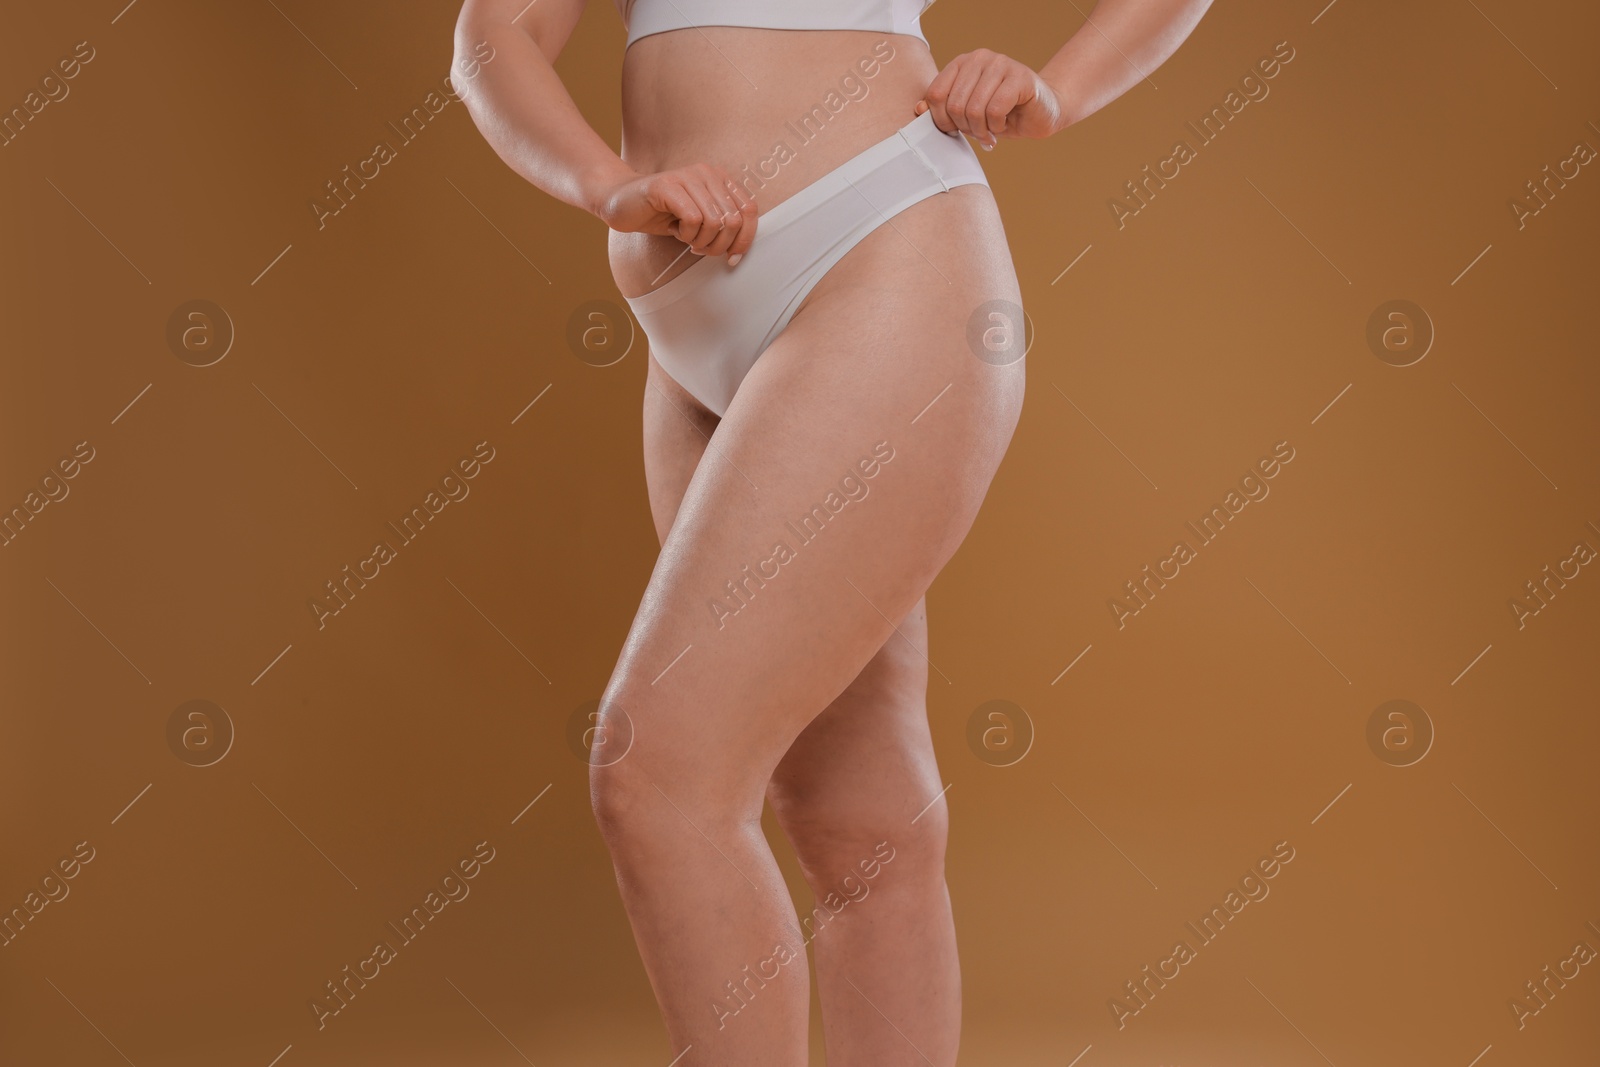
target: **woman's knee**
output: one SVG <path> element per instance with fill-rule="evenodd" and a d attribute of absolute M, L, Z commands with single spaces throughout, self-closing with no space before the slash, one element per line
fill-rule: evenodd
<path fill-rule="evenodd" d="M 742 798 L 738 784 L 680 757 L 673 758 L 649 750 L 629 752 L 612 762 L 591 761 L 589 774 L 591 806 L 599 830 L 613 852 L 621 849 L 636 853 L 680 849 L 685 836 L 719 843 L 752 828 L 760 828 L 760 790 L 753 799 Z"/>
<path fill-rule="evenodd" d="M 925 800 L 918 794 L 884 795 L 881 800 L 851 796 L 824 799 L 774 791 L 768 795 L 779 822 L 791 844 L 809 885 L 821 900 L 829 891 L 850 896 L 853 882 L 871 881 L 887 866 L 893 866 L 898 875 L 893 882 L 913 881 L 923 883 L 942 881 L 948 834 L 947 805 L 934 786 Z"/>
<path fill-rule="evenodd" d="M 645 775 L 636 772 L 625 759 L 612 763 L 591 762 L 589 777 L 591 805 L 598 829 L 609 845 L 622 844 L 632 832 L 641 828 L 641 815 L 647 813 L 645 791 L 650 787 Z"/>

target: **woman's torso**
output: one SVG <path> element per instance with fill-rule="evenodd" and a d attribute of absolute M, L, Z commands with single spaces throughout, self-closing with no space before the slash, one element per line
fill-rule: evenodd
<path fill-rule="evenodd" d="M 705 25 L 642 36 L 628 48 L 623 70 L 623 160 L 642 175 L 701 162 L 721 165 L 741 187 L 752 189 L 759 211 L 764 212 L 857 153 L 888 136 L 915 117 L 913 107 L 939 69 L 922 39 L 899 33 L 858 30 L 786 30 Z M 612 272 L 622 294 L 631 298 L 661 285 L 696 261 L 674 237 L 611 232 L 609 248 Z"/>

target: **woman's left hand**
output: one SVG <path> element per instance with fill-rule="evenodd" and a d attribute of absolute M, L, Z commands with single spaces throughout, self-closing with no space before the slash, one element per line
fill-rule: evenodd
<path fill-rule="evenodd" d="M 1045 138 L 1063 127 L 1063 106 L 1055 91 L 1035 71 L 1015 59 L 984 48 L 956 57 L 939 72 L 913 110 L 919 115 L 932 110 L 936 127 L 946 132 L 961 131 L 991 150 L 1000 138 Z"/>

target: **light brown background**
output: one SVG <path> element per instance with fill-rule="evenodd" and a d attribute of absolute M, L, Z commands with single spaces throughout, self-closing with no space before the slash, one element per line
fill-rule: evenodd
<path fill-rule="evenodd" d="M 966 1064 L 1578 1065 L 1600 1060 L 1600 967 L 1590 965 L 1519 1031 L 1507 1002 L 1582 939 L 1600 949 L 1595 696 L 1599 576 L 1589 566 L 1520 631 L 1507 602 L 1580 540 L 1600 548 L 1593 315 L 1600 177 L 1590 165 L 1520 231 L 1506 202 L 1580 140 L 1600 148 L 1595 13 L 1580 3 L 1222 3 L 1150 82 L 1063 136 L 985 154 L 1036 331 L 1025 417 L 969 541 L 931 591 L 932 721 L 952 813 L 950 876 L 964 967 Z M 320 231 L 308 203 L 447 74 L 454 4 L 97 1 L 9 6 L 0 44 L 0 105 L 9 110 L 81 39 L 97 56 L 0 156 L 5 509 L 83 439 L 98 455 L 0 556 L 5 628 L 0 900 L 9 910 L 80 840 L 97 856 L 0 956 L 0 1060 L 7 1064 L 659 1064 L 670 1056 L 565 732 L 571 712 L 602 689 L 655 556 L 640 461 L 641 347 L 603 370 L 580 361 L 563 340 L 569 315 L 586 300 L 614 300 L 601 223 L 540 194 L 500 164 L 455 102 Z M 1084 20 L 1072 4 L 941 2 L 924 19 L 938 60 L 984 45 L 1039 66 Z M 306 602 L 482 439 L 498 454 L 427 532 L 320 632 Z M 483 839 L 497 850 L 471 889 L 319 1033 L 307 1003 Z M 1105 605 L 1280 439 L 1297 458 L 1124 630 Z M 1118 1031 L 1106 1003 L 1282 839 L 1297 857 L 1143 1012 Z M 1215 143 L 1120 231 L 1106 203 L 1284 39 L 1297 55 Z M 587 116 L 615 144 L 622 33 L 613 8 L 594 2 L 559 67 Z M 966 747 L 967 717 L 989 699 L 1017 701 L 1037 728 L 1032 751 L 1014 767 L 987 766 Z M 195 297 L 224 306 L 238 335 L 223 361 L 196 369 L 167 349 L 168 315 Z M 1438 337 L 1419 364 L 1387 366 L 1363 339 L 1373 309 L 1399 297 L 1426 308 Z M 195 697 L 222 705 L 238 733 L 220 763 L 188 767 L 167 746 L 172 709 Z M 1420 704 L 1438 734 L 1422 762 L 1394 768 L 1367 747 L 1368 716 L 1395 697 Z"/>

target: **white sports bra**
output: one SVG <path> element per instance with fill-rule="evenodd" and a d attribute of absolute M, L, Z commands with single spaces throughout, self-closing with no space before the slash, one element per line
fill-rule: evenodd
<path fill-rule="evenodd" d="M 670 30 L 700 26 L 732 26 L 761 28 L 815 30 L 854 29 L 910 35 L 927 42 L 920 29 L 920 16 L 935 0 L 614 0 L 628 32 L 627 45 L 642 37 Z"/>

